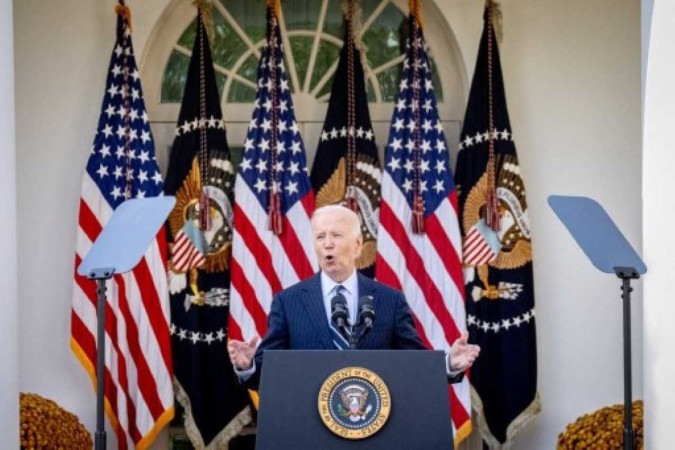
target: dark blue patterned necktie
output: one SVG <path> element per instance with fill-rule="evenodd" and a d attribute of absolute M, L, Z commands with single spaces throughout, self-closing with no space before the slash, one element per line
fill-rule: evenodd
<path fill-rule="evenodd" d="M 332 322 L 329 324 L 332 336 L 333 342 L 337 349 L 344 350 L 349 348 L 349 343 L 348 339 Z M 337 285 L 334 290 L 336 295 L 333 298 L 340 296 L 344 297 L 343 293 L 345 290 L 344 286 L 340 285 Z M 331 299 L 331 305 L 333 302 Z M 346 300 L 344 303 L 346 304 Z"/>

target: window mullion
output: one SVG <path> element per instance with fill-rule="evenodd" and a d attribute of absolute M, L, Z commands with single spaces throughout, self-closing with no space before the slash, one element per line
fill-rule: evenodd
<path fill-rule="evenodd" d="M 317 96 L 319 92 L 323 89 L 324 85 L 329 81 L 336 71 L 338 65 L 339 59 L 335 61 L 330 67 L 324 74 L 312 91 L 311 94 L 313 96 Z"/>
<path fill-rule="evenodd" d="M 251 51 L 253 51 L 258 59 L 260 59 L 261 55 L 258 49 L 255 45 L 251 40 L 247 33 L 243 30 L 236 20 L 230 15 L 229 11 L 225 8 L 219 0 L 218 2 L 214 2 L 216 7 L 223 17 L 230 25 L 241 39 L 247 45 Z"/>
<path fill-rule="evenodd" d="M 402 54 L 375 68 L 370 71 L 372 75 L 376 75 L 389 69 L 403 62 L 405 58 L 405 54 Z"/>
<path fill-rule="evenodd" d="M 257 85 L 249 80 L 218 64 L 214 62 L 214 70 L 224 75 L 229 78 L 231 78 L 256 90 Z M 191 57 L 192 52 L 179 45 L 177 45 L 173 48 L 180 53 L 188 57 Z"/>
<path fill-rule="evenodd" d="M 364 21 L 361 27 L 360 34 L 359 32 L 361 38 L 366 31 L 382 12 L 385 8 L 389 2 L 389 0 L 382 0 L 378 5 L 373 11 L 366 21 Z"/>
<path fill-rule="evenodd" d="M 374 95 L 377 103 L 382 103 L 383 99 L 382 95 L 379 81 L 375 75 L 372 75 L 368 78 L 371 83 Z"/>
<path fill-rule="evenodd" d="M 280 11 L 278 19 L 280 31 L 282 36 L 282 43 L 285 50 L 285 54 L 286 64 L 293 88 L 291 92 L 300 92 L 299 82 L 294 60 L 292 48 L 288 36 L 284 16 L 282 11 Z"/>
<path fill-rule="evenodd" d="M 328 4 L 328 0 L 323 0 L 318 22 L 317 25 L 312 48 L 309 59 L 307 72 L 304 81 L 303 92 L 307 92 L 309 91 L 315 63 L 321 38 L 323 27 L 327 12 Z"/>
<path fill-rule="evenodd" d="M 253 49 L 250 49 L 243 53 L 235 63 L 231 70 L 233 75 L 231 77 L 227 77 L 223 91 L 223 103 L 226 103 L 226 99 L 228 98 L 232 83 L 235 80 L 256 90 L 258 86 L 254 83 L 238 74 L 239 70 L 249 58 L 251 56 L 255 54 L 260 54 L 258 50 L 264 43 L 264 41 L 260 41 Z"/>

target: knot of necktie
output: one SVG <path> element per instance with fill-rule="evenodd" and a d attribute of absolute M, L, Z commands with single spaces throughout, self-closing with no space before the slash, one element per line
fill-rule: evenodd
<path fill-rule="evenodd" d="M 336 285 L 334 289 L 334 295 L 331 301 L 332 314 L 330 327 L 333 335 L 333 341 L 337 349 L 345 349 L 349 348 L 349 343 L 350 333 L 348 327 L 348 312 L 347 303 L 343 293 L 345 289 L 343 285 Z"/>

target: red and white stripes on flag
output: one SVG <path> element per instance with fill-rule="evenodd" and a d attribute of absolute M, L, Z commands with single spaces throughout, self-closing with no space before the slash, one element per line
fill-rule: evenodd
<path fill-rule="evenodd" d="M 378 234 L 378 253 L 376 261 L 376 279 L 403 292 L 413 313 L 417 329 L 424 344 L 429 348 L 448 351 L 453 342 L 466 330 L 466 316 L 464 304 L 462 267 L 459 258 L 461 238 L 457 221 L 457 200 L 455 192 L 443 200 L 435 212 L 425 220 L 427 233 L 415 235 L 412 231 L 412 211 L 407 201 L 386 171 L 383 180 L 383 187 Z M 470 433 L 470 385 L 466 377 L 462 382 L 449 385 L 451 412 L 456 444 Z"/>
<path fill-rule="evenodd" d="M 311 194 L 295 204 L 283 219 L 284 229 L 282 235 L 276 235 L 267 228 L 268 214 L 244 180 L 239 174 L 235 186 L 235 198 L 233 248 L 231 263 L 230 313 L 229 334 L 231 338 L 247 341 L 254 337 L 263 338 L 267 329 L 267 319 L 273 296 L 281 290 L 307 278 L 315 272 L 317 266 L 315 253 L 312 247 L 310 219 L 313 209 L 314 198 Z"/>
<path fill-rule="evenodd" d="M 120 4 L 117 8 L 117 38 L 110 62 L 104 98 L 97 131 L 83 178 L 80 199 L 75 262 L 74 291 L 71 314 L 71 348 L 96 385 L 97 325 L 97 283 L 76 274 L 77 269 L 117 207 L 127 199 L 162 195 L 163 183 L 154 155 L 154 145 L 146 113 L 128 25 L 129 10 Z M 174 416 L 172 379 L 173 375 L 170 335 L 165 236 L 163 228 L 136 267 L 129 273 L 116 276 L 107 282 L 105 310 L 105 409 L 117 439 L 119 449 L 147 449 L 159 432 Z"/>

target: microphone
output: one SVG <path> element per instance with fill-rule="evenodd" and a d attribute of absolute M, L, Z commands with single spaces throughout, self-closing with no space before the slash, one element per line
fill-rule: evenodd
<path fill-rule="evenodd" d="M 357 346 L 359 341 L 372 329 L 375 318 L 376 317 L 373 305 L 373 296 L 369 295 L 359 297 L 358 304 L 358 326 L 362 326 L 360 332 L 357 337 L 355 330 L 352 335 L 351 348 L 355 349 Z"/>
<path fill-rule="evenodd" d="M 373 296 L 369 295 L 359 297 L 358 304 L 358 323 L 364 325 L 364 330 L 362 331 L 362 335 L 372 328 L 376 316 L 373 305 Z"/>
<path fill-rule="evenodd" d="M 340 293 L 334 296 L 331 300 L 331 322 L 339 328 L 344 330 L 348 322 L 348 312 L 347 303 L 344 295 Z"/>

